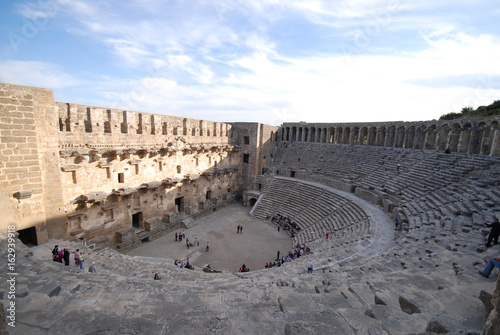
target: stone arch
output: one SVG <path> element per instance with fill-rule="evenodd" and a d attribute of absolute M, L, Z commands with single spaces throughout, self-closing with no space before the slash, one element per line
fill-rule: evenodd
<path fill-rule="evenodd" d="M 328 143 L 334 143 L 335 133 L 335 129 L 334 127 L 330 127 L 328 130 Z"/>
<path fill-rule="evenodd" d="M 426 128 L 426 132 L 424 142 L 424 148 L 428 150 L 430 150 L 435 149 L 436 145 L 436 125 L 434 124 L 429 127 Z"/>
<path fill-rule="evenodd" d="M 451 151 L 458 151 L 459 143 L 461 128 L 460 124 L 456 123 L 452 125 L 452 127 L 451 131 L 449 135 L 448 146 L 449 147 Z"/>
<path fill-rule="evenodd" d="M 338 144 L 341 143 L 342 143 L 343 130 L 342 127 L 337 127 L 336 132 L 336 137 L 334 143 Z"/>
<path fill-rule="evenodd" d="M 357 126 L 352 128 L 351 133 L 349 144 L 358 144 L 359 140 L 359 126 L 358 128 Z"/>
<path fill-rule="evenodd" d="M 392 147 L 394 146 L 395 134 L 395 127 L 396 126 L 392 125 L 387 129 L 386 133 L 384 146 L 388 147 Z"/>
<path fill-rule="evenodd" d="M 248 200 L 248 205 L 249 207 L 253 207 L 256 203 L 258 199 L 255 197 L 250 197 Z"/>
<path fill-rule="evenodd" d="M 448 146 L 448 142 L 449 126 L 448 124 L 444 124 L 439 127 L 437 134 L 436 145 L 436 150 L 442 150 L 444 151 Z"/>
<path fill-rule="evenodd" d="M 484 128 L 485 124 L 484 122 L 479 123 L 481 124 L 476 124 L 472 126 L 470 134 L 469 145 L 468 153 L 472 154 L 480 154 L 481 148 L 481 144 L 484 132 Z"/>
<path fill-rule="evenodd" d="M 493 121 L 491 124 L 490 137 L 491 135 L 491 149 L 489 155 L 492 156 L 500 156 L 500 130 L 499 125 L 497 121 Z"/>
<path fill-rule="evenodd" d="M 491 147 L 491 142 L 493 138 L 493 132 L 491 124 L 488 124 L 484 122 L 482 122 L 478 125 L 481 127 L 482 131 L 480 147 L 480 154 L 484 155 L 488 155 L 490 153 Z"/>
<path fill-rule="evenodd" d="M 382 126 L 378 128 L 376 136 L 376 145 L 379 146 L 384 146 L 386 134 L 386 127 L 384 126 Z"/>
<path fill-rule="evenodd" d="M 346 144 L 350 143 L 350 139 L 351 129 L 350 127 L 345 127 L 343 133 L 342 143 Z"/>
<path fill-rule="evenodd" d="M 396 129 L 395 138 L 395 147 L 397 147 L 401 148 L 404 146 L 405 130 L 404 126 L 400 126 Z"/>
<path fill-rule="evenodd" d="M 375 145 L 376 145 L 376 135 L 377 129 L 375 126 L 371 126 L 368 130 L 368 140 L 367 144 L 372 146 Z"/>
<path fill-rule="evenodd" d="M 416 149 L 422 149 L 424 148 L 424 144 L 426 131 L 426 127 L 423 123 L 421 126 L 415 128 L 414 147 Z"/>
<path fill-rule="evenodd" d="M 466 122 L 461 128 L 460 134 L 459 138 L 458 151 L 466 153 L 469 152 L 470 144 L 471 137 L 472 125 L 470 122 Z"/>
<path fill-rule="evenodd" d="M 297 129 L 294 125 L 291 129 L 291 140 L 296 141 L 297 139 Z"/>
<path fill-rule="evenodd" d="M 316 136 L 316 129 L 315 127 L 311 127 L 310 132 L 310 137 L 309 142 L 315 142 Z"/>
<path fill-rule="evenodd" d="M 415 133 L 415 126 L 412 125 L 407 127 L 405 133 L 405 137 L 404 148 L 412 148 L 414 147 Z"/>
<path fill-rule="evenodd" d="M 327 128 L 323 128 L 322 132 L 322 136 L 321 141 L 323 143 L 327 143 L 328 137 L 328 133 Z"/>
<path fill-rule="evenodd" d="M 359 140 L 357 144 L 362 145 L 367 145 L 368 141 L 368 128 L 366 127 L 362 127 L 359 134 Z"/>

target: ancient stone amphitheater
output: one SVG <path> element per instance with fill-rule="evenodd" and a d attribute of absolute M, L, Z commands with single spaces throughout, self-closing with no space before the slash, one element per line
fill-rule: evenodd
<path fill-rule="evenodd" d="M 0 250 L 4 270 L 0 275 L 5 330 L 10 334 L 416 334 L 500 334 L 498 268 L 488 280 L 478 274 L 485 258 L 499 256 L 498 246 L 485 248 L 486 222 L 500 215 L 500 168 L 498 119 L 469 120 L 449 125 L 430 121 L 422 124 L 332 125 L 285 124 L 280 128 L 255 124 L 213 124 L 207 121 L 172 118 L 162 123 L 129 111 L 116 139 L 114 110 L 54 103 L 50 90 L 1 84 L 1 155 L 2 208 L 5 213 Z M 242 273 L 210 273 L 180 269 L 167 260 L 130 257 L 120 252 L 180 228 L 188 230 L 200 218 L 234 201 L 248 205 L 249 214 L 269 224 L 269 218 L 279 214 L 292 219 L 301 227 L 289 244 L 307 244 L 314 252 L 279 267 Z M 55 243 L 82 249 L 97 266 L 98 272 L 81 272 L 51 261 L 50 251 Z M 15 225 L 15 260 L 6 237 Z M 162 281 L 153 281 L 151 275 L 158 267 L 162 263 Z M 305 262 L 314 260 L 314 272 L 308 275 Z M 401 230 L 395 230 L 394 219 L 401 221 Z M 136 124 L 133 135 L 123 129 Z M 126 112 L 117 110 L 122 122 Z"/>

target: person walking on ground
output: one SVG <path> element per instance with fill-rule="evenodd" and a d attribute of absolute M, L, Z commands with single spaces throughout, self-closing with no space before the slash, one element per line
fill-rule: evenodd
<path fill-rule="evenodd" d="M 80 262 L 80 253 L 79 249 L 76 249 L 74 257 L 75 265 L 75 266 L 79 266 Z"/>
<path fill-rule="evenodd" d="M 239 234 L 240 230 L 240 225 L 238 225 L 237 228 L 237 234 Z"/>
<path fill-rule="evenodd" d="M 210 244 L 210 242 L 207 242 L 206 244 L 206 248 L 205 252 L 209 252 Z"/>
<path fill-rule="evenodd" d="M 499 268 L 500 268 L 500 257 L 496 257 L 498 258 L 492 258 L 487 261 L 485 260 L 486 264 L 487 263 L 484 269 L 479 271 L 479 274 L 487 278 L 488 278 L 492 271 L 495 266 Z"/>
<path fill-rule="evenodd" d="M 85 253 L 81 252 L 79 258 L 79 262 L 80 270 L 84 270 L 84 254 Z"/>
<path fill-rule="evenodd" d="M 485 225 L 492 228 L 489 234 L 488 239 L 486 243 L 486 247 L 490 247 L 492 240 L 494 243 L 494 245 L 497 245 L 500 234 L 500 223 L 498 220 L 498 218 L 494 217 L 491 224 L 487 224 L 489 223 L 485 222 Z"/>
<path fill-rule="evenodd" d="M 240 234 L 242 234 L 243 227 L 241 225 L 240 228 Z"/>
<path fill-rule="evenodd" d="M 313 271 L 313 264 L 311 260 L 308 260 L 307 265 L 307 269 L 308 273 L 312 273 Z"/>
<path fill-rule="evenodd" d="M 65 248 L 63 252 L 64 256 L 63 255 L 65 266 L 69 266 L 70 264 L 70 255 L 71 251 L 70 250 Z"/>
<path fill-rule="evenodd" d="M 175 236 L 175 241 L 178 241 L 178 235 L 176 231 Z"/>

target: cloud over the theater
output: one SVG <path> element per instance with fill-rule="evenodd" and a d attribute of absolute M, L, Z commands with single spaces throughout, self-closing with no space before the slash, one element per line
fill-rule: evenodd
<path fill-rule="evenodd" d="M 193 3 L 178 0 L 165 3 L 160 0 L 120 2 L 116 1 L 94 2 L 53 0 L 58 10 L 47 11 L 47 2 L 22 1 L 12 7 L 13 23 L 45 16 L 48 24 L 13 60 L 11 54 L 0 59 L 0 67 L 7 69 L 17 62 L 3 77 L 25 84 L 27 75 L 15 70 L 22 63 L 35 74 L 31 84 L 56 89 L 55 94 L 75 102 L 112 106 L 117 105 L 136 110 L 220 121 L 255 121 L 278 124 L 284 121 L 334 122 L 433 119 L 462 107 L 487 104 L 498 98 L 500 91 L 497 81 L 500 71 L 496 65 L 500 55 L 497 21 L 489 8 L 492 3 L 422 1 L 410 4 L 399 1 L 280 1 L 276 0 L 244 1 L 201 1 Z M 35 51 L 46 41 L 51 42 L 54 50 Z"/>

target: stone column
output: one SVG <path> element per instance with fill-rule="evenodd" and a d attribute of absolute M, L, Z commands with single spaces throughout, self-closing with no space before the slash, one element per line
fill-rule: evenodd
<path fill-rule="evenodd" d="M 500 156 L 500 130 L 497 126 L 493 131 L 492 142 L 490 156 Z"/>

